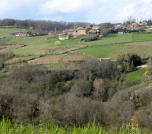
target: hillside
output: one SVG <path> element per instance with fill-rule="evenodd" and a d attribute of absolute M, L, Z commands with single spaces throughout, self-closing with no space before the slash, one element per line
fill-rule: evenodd
<path fill-rule="evenodd" d="M 24 36 L 12 36 L 8 34 L 14 30 L 16 31 L 24 29 L 0 29 L 1 36 L 0 41 L 0 120 L 3 116 L 8 117 L 12 124 L 22 124 L 26 127 L 28 123 L 32 124 L 36 126 L 42 124 L 49 123 L 55 126 L 59 126 L 58 131 L 64 132 L 67 131 L 79 131 L 79 127 L 89 131 L 86 127 L 88 123 L 92 124 L 103 132 L 105 127 L 107 132 L 112 133 L 117 129 L 121 131 L 121 126 L 128 129 L 122 130 L 131 134 L 132 130 L 126 126 L 130 123 L 139 126 L 135 128 L 141 129 L 145 132 L 152 129 L 151 95 L 152 83 L 151 75 L 152 63 L 151 54 L 152 48 L 152 32 L 140 32 L 121 34 L 110 34 L 95 41 L 83 42 L 83 45 L 79 45 L 79 41 L 82 37 L 60 41 L 60 45 L 55 45 L 55 41 L 59 40 L 56 36 L 52 35 L 34 36 L 22 35 Z M 144 68 L 138 68 L 139 64 L 135 65 L 137 59 L 140 64 L 148 65 Z M 76 130 L 71 129 L 75 124 Z M 109 59 L 101 59 L 99 58 L 111 58 Z M 34 128 L 30 125 L 31 130 Z M 90 127 L 90 131 L 94 129 Z M 38 128 L 36 131 L 40 131 Z"/>

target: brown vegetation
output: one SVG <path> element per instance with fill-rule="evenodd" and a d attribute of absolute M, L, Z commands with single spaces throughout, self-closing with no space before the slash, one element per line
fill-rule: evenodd
<path fill-rule="evenodd" d="M 39 58 L 32 60 L 28 61 L 28 63 L 37 63 L 41 64 L 46 63 L 58 63 L 59 60 L 63 57 L 65 56 L 63 55 L 54 55 L 50 56 Z"/>
<path fill-rule="evenodd" d="M 55 41 L 55 45 L 58 46 L 62 43 L 59 41 Z"/>
<path fill-rule="evenodd" d="M 152 41 L 147 41 L 149 42 L 142 42 L 130 43 L 125 44 L 127 45 L 132 45 L 145 46 L 152 46 Z"/>
<path fill-rule="evenodd" d="M 33 65 L 25 64 L 22 66 L 16 66 L 9 71 L 6 76 L 0 77 L 1 82 L 0 87 L 0 119 L 4 115 L 9 118 L 12 122 L 17 123 L 23 122 L 23 124 L 29 123 L 37 124 L 45 122 L 50 122 L 53 124 L 64 126 L 73 126 L 74 123 L 77 126 L 81 125 L 85 125 L 89 122 L 92 123 L 95 119 L 95 122 L 105 127 L 110 127 L 111 129 L 118 128 L 124 124 L 125 125 L 129 124 L 131 119 L 135 119 L 135 112 L 137 113 L 136 120 L 141 128 L 142 127 L 152 129 L 152 125 L 151 98 L 152 93 L 151 91 L 151 87 L 146 88 L 142 87 L 139 88 L 135 87 L 130 88 L 127 84 L 122 77 L 123 75 L 117 68 L 118 65 L 117 62 L 109 61 L 105 61 L 101 62 L 92 58 L 80 63 L 77 70 L 63 70 L 49 71 L 46 66 L 42 65 Z"/>
<path fill-rule="evenodd" d="M 6 52 L 9 51 L 13 51 L 11 50 L 16 49 L 22 46 L 23 45 L 16 44 L 18 45 L 3 45 L 0 49 L 0 53 Z"/>
<path fill-rule="evenodd" d="M 63 61 L 84 61 L 90 59 L 90 56 L 84 55 L 69 55 L 65 57 L 64 56 Z"/>
<path fill-rule="evenodd" d="M 61 53 L 63 53 L 75 50 L 84 48 L 87 46 L 82 45 L 78 45 L 76 46 L 60 46 L 54 47 L 50 49 L 46 50 L 45 51 L 46 54 Z"/>

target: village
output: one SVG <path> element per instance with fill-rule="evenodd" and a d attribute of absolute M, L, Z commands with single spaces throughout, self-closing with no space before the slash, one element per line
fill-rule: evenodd
<path fill-rule="evenodd" d="M 52 34 L 58 35 L 60 40 L 70 39 L 68 38 L 73 37 L 75 38 L 80 37 L 86 35 L 102 35 L 101 31 L 103 30 L 102 25 L 105 25 L 107 30 L 108 31 L 116 33 L 121 34 L 128 32 L 139 31 L 142 29 L 144 31 L 152 31 L 152 27 L 147 25 L 148 21 L 146 20 L 142 21 L 138 22 L 140 23 L 134 22 L 128 24 L 124 23 L 111 23 L 93 24 L 88 24 L 85 26 L 81 27 L 77 27 L 77 24 L 74 23 L 74 28 L 72 29 L 66 29 L 61 32 L 60 33 L 56 31 L 56 27 L 55 26 L 55 31 L 52 33 L 51 33 L 44 31 L 37 31 L 31 30 L 22 32 L 20 31 L 9 32 L 11 33 L 8 35 L 15 36 L 38 36 Z M 110 28 L 109 26 L 110 24 Z"/>

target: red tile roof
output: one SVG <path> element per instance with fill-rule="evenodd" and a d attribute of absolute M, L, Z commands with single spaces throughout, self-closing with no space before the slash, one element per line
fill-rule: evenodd
<path fill-rule="evenodd" d="M 137 23 L 133 23 L 130 25 L 134 26 L 139 25 Z"/>

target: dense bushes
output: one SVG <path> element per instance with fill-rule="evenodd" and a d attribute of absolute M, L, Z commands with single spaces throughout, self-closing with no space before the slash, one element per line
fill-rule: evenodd
<path fill-rule="evenodd" d="M 127 55 L 120 55 L 117 60 L 118 60 L 119 63 L 122 68 L 121 69 L 122 73 L 124 71 L 131 72 L 136 70 L 136 66 L 138 66 L 142 64 L 142 60 L 141 60 L 140 56 L 139 56 L 136 54 L 129 54 Z"/>
<path fill-rule="evenodd" d="M 50 122 L 53 124 L 64 126 L 66 125 L 73 126 L 74 123 L 77 126 L 81 125 L 85 125 L 89 122 L 91 123 L 95 120 L 99 124 L 105 127 L 115 128 L 118 127 L 118 128 L 123 124 L 128 124 L 133 116 L 135 111 L 139 112 L 138 113 L 138 117 L 142 117 L 143 114 L 147 120 L 151 121 L 151 113 L 149 108 L 147 107 L 151 105 L 151 97 L 152 93 L 150 89 L 140 90 L 137 92 L 133 92 L 128 89 L 126 89 L 124 81 L 123 76 L 118 68 L 118 63 L 111 61 L 106 61 L 100 62 L 94 59 L 90 59 L 89 61 L 83 62 L 78 66 L 78 70 L 59 70 L 49 71 L 46 66 L 38 65 L 30 65 L 16 66 L 10 70 L 5 77 L 5 79 L 1 79 L 0 92 L 0 119 L 4 115 L 10 118 L 12 122 L 17 123 L 23 122 L 24 123 L 28 123 L 39 124 L 43 118 L 43 122 Z M 149 124 L 148 126 L 143 118 L 139 119 L 138 120 L 141 127 L 143 126 L 152 129 Z M 144 111 L 140 108 L 146 108 L 147 112 Z"/>
<path fill-rule="evenodd" d="M 15 55 L 11 52 L 7 52 L 9 53 L 1 53 L 0 56 L 0 71 L 3 67 L 4 69 L 5 63 L 5 61 L 14 57 Z"/>
<path fill-rule="evenodd" d="M 83 38 L 83 39 L 85 42 L 97 40 L 98 38 L 98 36 L 96 35 L 92 36 L 86 38 Z"/>

